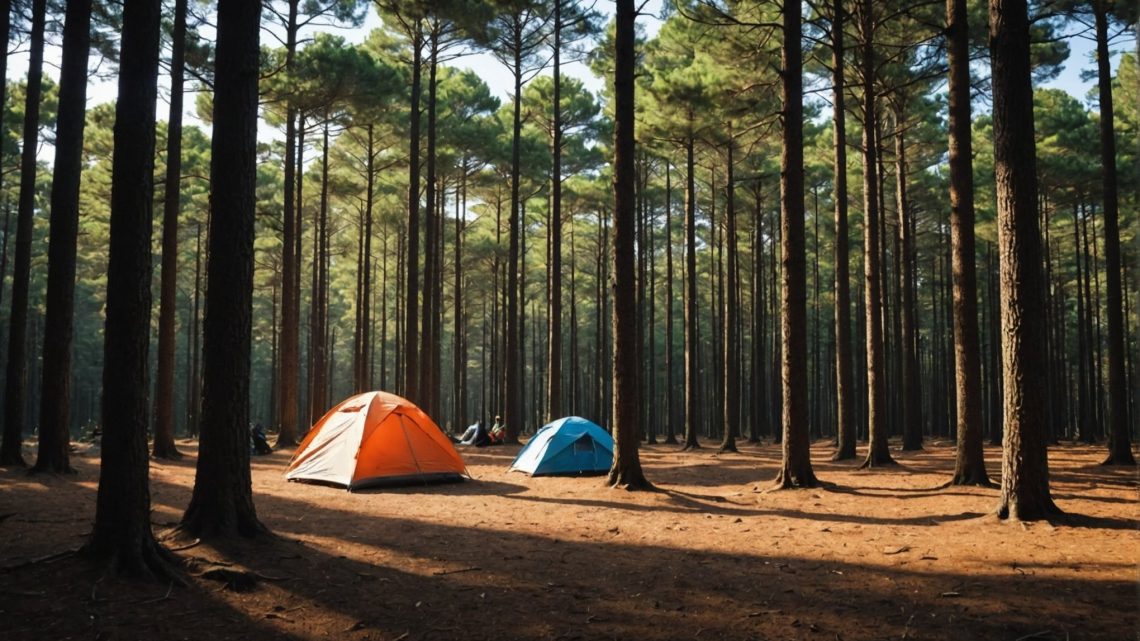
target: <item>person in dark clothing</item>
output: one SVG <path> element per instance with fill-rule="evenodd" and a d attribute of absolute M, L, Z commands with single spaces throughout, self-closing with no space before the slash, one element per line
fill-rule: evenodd
<path fill-rule="evenodd" d="M 267 440 L 263 427 L 260 423 L 252 424 L 250 429 L 251 445 L 251 453 L 258 455 L 266 455 L 272 453 L 272 449 Z"/>

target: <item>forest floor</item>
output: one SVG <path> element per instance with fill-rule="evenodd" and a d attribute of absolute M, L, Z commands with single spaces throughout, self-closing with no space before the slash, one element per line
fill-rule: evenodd
<path fill-rule="evenodd" d="M 642 448 L 642 461 L 657 493 L 631 493 L 604 487 L 602 477 L 531 477 L 507 470 L 517 446 L 462 451 L 474 480 L 458 484 L 358 492 L 284 481 L 288 453 L 253 458 L 253 484 L 259 517 L 278 537 L 217 547 L 201 544 L 176 552 L 185 562 L 187 587 L 116 580 L 74 556 L 50 556 L 79 546 L 91 528 L 99 470 L 98 450 L 77 446 L 77 476 L 29 476 L 20 469 L 0 469 L 0 639 L 195 639 L 382 640 L 461 639 L 728 639 L 1105 640 L 1140 639 L 1140 520 L 1136 469 L 1100 467 L 1104 448 L 1067 444 L 1050 450 L 1052 492 L 1062 510 L 1080 517 L 1067 522 L 1005 523 L 991 516 L 998 490 L 982 488 L 935 489 L 947 480 L 954 461 L 952 444 L 929 442 L 922 453 L 893 452 L 900 465 L 882 470 L 856 471 L 857 462 L 829 463 L 830 447 L 822 440 L 812 449 L 817 475 L 829 485 L 820 489 L 767 492 L 779 464 L 779 445 L 743 446 L 741 453 L 717 455 L 714 446 L 684 454 L 664 444 Z M 151 463 L 152 521 L 160 537 L 174 527 L 188 502 L 195 472 L 195 444 L 180 441 L 186 459 Z M 240 592 L 201 575 L 216 568 L 251 572 L 257 584 Z M 1001 451 L 986 447 L 991 476 L 998 478 Z"/>

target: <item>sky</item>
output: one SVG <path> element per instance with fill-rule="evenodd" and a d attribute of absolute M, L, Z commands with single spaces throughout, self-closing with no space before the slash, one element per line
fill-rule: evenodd
<path fill-rule="evenodd" d="M 1081 71 L 1092 67 L 1093 42 L 1086 38 L 1070 38 L 1070 56 L 1060 74 L 1055 78 L 1039 86 L 1062 89 L 1086 104 L 1090 104 L 1095 80 L 1081 80 Z M 504 103 L 509 102 L 512 79 L 507 69 L 486 52 L 458 58 L 450 64 L 474 70 Z M 88 88 L 88 107 L 114 100 L 117 92 L 115 78 L 93 78 Z M 656 34 L 661 24 L 659 17 L 663 0 L 648 0 L 637 21 L 650 37 Z M 564 64 L 563 73 L 582 80 L 588 89 L 598 93 L 603 85 L 603 80 L 594 76 L 585 65 L 579 62 Z M 370 32 L 380 26 L 380 21 L 373 8 L 369 7 L 367 18 L 361 27 L 337 31 L 351 43 L 362 42 Z M 9 56 L 8 79 L 19 78 L 26 74 L 27 58 L 25 47 Z M 45 74 L 57 79 L 60 56 L 58 37 L 56 42 L 49 42 L 45 55 Z M 206 128 L 194 115 L 194 96 L 188 95 L 185 102 L 187 124 L 197 124 Z M 259 137 L 264 140 L 281 137 L 283 133 L 264 124 L 259 131 Z M 599 0 L 597 7 L 608 19 L 612 14 L 613 3 L 606 0 Z M 166 120 L 168 108 L 164 95 L 160 95 L 157 111 L 159 119 Z M 51 163 L 52 151 L 50 145 L 42 145 L 40 151 L 41 160 Z M 1134 49 L 1136 40 L 1132 39 L 1117 45 L 1118 50 L 1124 46 Z M 162 77 L 160 83 L 164 93 L 169 84 L 168 78 Z M 1112 63 L 1114 70 L 1119 58 L 1118 52 L 1114 52 Z M 274 41 L 271 37 L 263 35 L 263 44 Z"/>

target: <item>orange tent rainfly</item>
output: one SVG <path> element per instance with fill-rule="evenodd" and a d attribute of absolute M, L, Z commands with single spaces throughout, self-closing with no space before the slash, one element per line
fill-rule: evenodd
<path fill-rule="evenodd" d="M 461 481 L 466 470 L 463 460 L 435 422 L 413 403 L 396 395 L 375 391 L 353 396 L 332 409 L 313 426 L 295 453 L 286 472 L 286 479 L 341 485 L 351 490 L 372 486 Z"/>

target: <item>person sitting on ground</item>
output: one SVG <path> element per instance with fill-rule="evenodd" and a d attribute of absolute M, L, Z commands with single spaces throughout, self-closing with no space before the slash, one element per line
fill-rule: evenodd
<path fill-rule="evenodd" d="M 251 425 L 250 436 L 251 434 L 251 453 L 257 455 L 266 455 L 272 453 L 272 449 L 267 440 L 263 426 L 259 423 Z"/>
<path fill-rule="evenodd" d="M 474 445 L 481 435 L 486 439 L 486 431 L 482 420 L 478 420 L 467 428 L 461 436 L 458 443 L 462 445 Z"/>
<path fill-rule="evenodd" d="M 491 444 L 502 444 L 505 440 L 505 426 L 500 416 L 495 416 L 495 422 L 490 431 L 489 440 Z"/>

